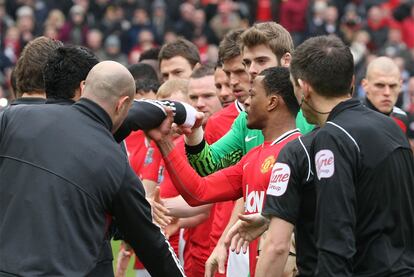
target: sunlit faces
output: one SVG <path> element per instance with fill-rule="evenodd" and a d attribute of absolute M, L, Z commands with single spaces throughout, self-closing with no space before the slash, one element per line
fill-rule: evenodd
<path fill-rule="evenodd" d="M 268 111 L 267 107 L 268 103 L 268 97 L 266 93 L 265 89 L 262 83 L 264 76 L 257 76 L 253 81 L 251 90 L 250 90 L 248 99 L 245 101 L 245 105 L 246 111 L 248 115 L 247 127 L 253 129 L 263 129 L 266 124 L 268 115 Z"/>
<path fill-rule="evenodd" d="M 248 73 L 254 78 L 262 71 L 270 67 L 278 66 L 279 64 L 276 56 L 268 46 L 264 44 L 260 44 L 252 47 L 243 47 L 243 62 Z"/>
<path fill-rule="evenodd" d="M 171 79 L 179 79 L 177 78 L 187 79 L 189 78 L 192 72 L 192 67 L 190 63 L 183 57 L 179 56 L 176 56 L 170 59 L 165 59 L 161 60 L 160 65 L 160 70 L 162 78 L 164 82 Z"/>
<path fill-rule="evenodd" d="M 216 92 L 220 100 L 223 107 L 226 107 L 230 105 L 234 102 L 235 98 L 233 94 L 230 86 L 229 79 L 226 74 L 221 67 L 217 67 L 214 74 L 214 78 L 215 82 Z"/>
<path fill-rule="evenodd" d="M 399 94 L 401 90 L 401 79 L 398 69 L 391 72 L 385 72 L 379 69 L 373 69 L 362 83 L 364 89 L 369 100 L 375 107 L 379 112 L 387 114 L 392 112 L 394 106 L 397 101 Z"/>
<path fill-rule="evenodd" d="M 188 86 L 188 96 L 190 100 L 190 104 L 194 107 L 199 111 L 204 113 L 203 125 L 205 125 L 209 117 L 213 114 L 218 111 L 222 109 L 221 103 L 216 93 L 216 89 L 214 81 L 214 77 L 215 76 L 212 75 L 194 79 L 190 78 Z"/>
<path fill-rule="evenodd" d="M 250 87 L 250 79 L 249 75 L 245 69 L 241 55 L 227 60 L 223 61 L 223 70 L 229 79 L 230 86 L 233 94 L 239 102 L 243 104 L 247 98 Z"/>

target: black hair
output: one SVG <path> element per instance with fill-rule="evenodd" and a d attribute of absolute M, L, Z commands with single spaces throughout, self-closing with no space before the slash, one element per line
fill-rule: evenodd
<path fill-rule="evenodd" d="M 129 66 L 128 69 L 132 75 L 135 81 L 136 89 L 136 93 L 141 92 L 148 92 L 152 91 L 156 93 L 160 85 L 157 75 L 156 71 L 153 68 L 153 67 L 147 64 L 143 63 L 137 63 L 139 64 L 134 64 Z"/>
<path fill-rule="evenodd" d="M 141 53 L 140 57 L 139 58 L 138 62 L 140 62 L 144 60 L 157 60 L 158 62 L 158 56 L 160 51 L 160 47 L 153 47 L 155 48 L 151 48 Z"/>
<path fill-rule="evenodd" d="M 140 80 L 145 79 L 149 79 L 158 80 L 157 74 L 153 67 L 147 64 L 143 63 L 136 63 L 138 64 L 133 64 L 129 66 L 128 67 L 129 72 L 130 72 L 135 80 L 139 79 Z"/>
<path fill-rule="evenodd" d="M 353 57 L 349 48 L 336 36 L 321 36 L 311 38 L 307 40 L 295 49 L 290 67 L 292 75 L 297 86 L 298 84 L 298 78 L 308 82 L 317 93 L 326 97 L 336 97 L 345 95 L 350 93 L 354 71 L 354 64 Z"/>
<path fill-rule="evenodd" d="M 290 80 L 290 74 L 288 68 L 278 66 L 280 67 L 274 67 L 268 68 L 262 71 L 259 75 L 264 77 L 262 82 L 265 89 L 267 95 L 280 95 L 284 101 L 288 109 L 292 115 L 296 117 L 300 107 L 296 98 L 294 92 L 293 86 Z"/>
<path fill-rule="evenodd" d="M 81 81 L 85 80 L 89 72 L 99 61 L 92 51 L 85 47 L 81 46 L 72 46 L 61 46 L 52 52 L 49 57 L 43 72 L 45 85 L 45 90 L 47 98 L 60 99 L 72 99 L 75 95 L 75 91 L 79 86 Z"/>
<path fill-rule="evenodd" d="M 148 92 L 152 91 L 156 94 L 160 85 L 158 81 L 159 80 L 149 79 L 139 79 L 135 81 L 136 89 L 136 93 L 141 92 Z"/>

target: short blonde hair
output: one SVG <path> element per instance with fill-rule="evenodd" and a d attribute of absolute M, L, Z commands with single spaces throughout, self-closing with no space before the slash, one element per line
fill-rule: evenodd
<path fill-rule="evenodd" d="M 163 99 L 170 98 L 172 94 L 179 91 L 180 92 L 186 97 L 188 96 L 188 80 L 184 79 L 173 79 L 165 82 L 159 87 L 157 94 L 157 99 Z"/>

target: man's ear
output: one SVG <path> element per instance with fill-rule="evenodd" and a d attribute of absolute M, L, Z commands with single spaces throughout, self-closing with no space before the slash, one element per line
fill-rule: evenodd
<path fill-rule="evenodd" d="M 79 85 L 79 93 L 81 97 L 83 94 L 83 93 L 85 86 L 85 80 L 82 80 Z"/>
<path fill-rule="evenodd" d="M 271 111 L 277 108 L 279 104 L 280 99 L 278 98 L 281 96 L 276 95 L 273 95 L 269 96 L 269 97 L 267 109 L 269 111 Z"/>
<path fill-rule="evenodd" d="M 130 97 L 128 96 L 121 96 L 118 100 L 116 107 L 116 109 L 115 111 L 117 114 L 123 111 L 123 109 L 128 107 L 130 99 Z"/>
<path fill-rule="evenodd" d="M 300 79 L 298 79 L 298 82 L 302 92 L 302 99 L 307 100 L 309 97 L 311 89 L 312 89 L 309 83 L 304 80 Z"/>
<path fill-rule="evenodd" d="M 285 53 L 282 57 L 280 61 L 281 61 L 281 64 L 280 65 L 284 67 L 289 67 L 291 62 L 292 58 L 291 54 L 289 52 Z"/>
<path fill-rule="evenodd" d="M 193 72 L 197 69 L 201 67 L 201 64 L 200 63 L 196 63 L 192 70 Z"/>
<path fill-rule="evenodd" d="M 363 89 L 364 90 L 366 95 L 370 94 L 369 93 L 369 89 L 368 87 L 369 85 L 369 81 L 365 78 L 361 80 L 361 85 Z"/>

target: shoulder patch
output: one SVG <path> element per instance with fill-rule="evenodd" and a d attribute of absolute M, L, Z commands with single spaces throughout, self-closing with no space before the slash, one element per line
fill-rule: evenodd
<path fill-rule="evenodd" d="M 282 195 L 286 192 L 291 172 L 290 167 L 286 164 L 277 162 L 274 166 L 272 170 L 272 171 L 269 184 L 267 191 L 267 195 L 277 196 L 281 196 Z"/>
<path fill-rule="evenodd" d="M 334 155 L 332 151 L 330 150 L 324 149 L 316 153 L 315 158 L 315 164 L 317 176 L 319 180 L 323 178 L 329 178 L 333 175 L 335 170 L 334 161 Z"/>

